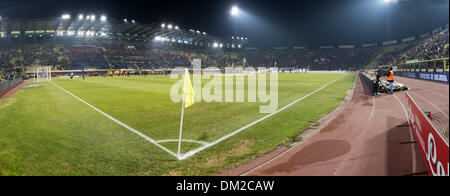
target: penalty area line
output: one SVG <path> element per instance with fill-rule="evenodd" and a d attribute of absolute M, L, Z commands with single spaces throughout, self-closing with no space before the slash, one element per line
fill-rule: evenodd
<path fill-rule="evenodd" d="M 282 111 L 283 111 L 289 108 L 299 102 L 315 94 L 320 91 L 339 80 L 348 75 L 349 74 L 346 74 L 328 83 L 316 90 L 293 102 L 278 110 L 268 115 L 249 124 L 217 140 L 199 148 L 188 152 L 184 154 L 184 155 L 180 157 L 180 161 L 188 158 L 200 152 L 217 144 L 241 132 L 265 120 L 270 117 L 275 115 Z"/>
<path fill-rule="evenodd" d="M 168 153 L 173 156 L 180 160 L 180 157 L 171 151 L 161 145 L 156 141 L 131 127 L 123 123 L 111 116 L 107 114 L 99 109 L 95 107 L 78 97 L 53 82 L 50 82 L 53 84 L 58 88 L 64 92 L 70 95 L 76 99 L 90 107 L 101 114 L 108 118 L 116 123 L 132 132 L 146 140 L 151 143 L 155 145 Z"/>

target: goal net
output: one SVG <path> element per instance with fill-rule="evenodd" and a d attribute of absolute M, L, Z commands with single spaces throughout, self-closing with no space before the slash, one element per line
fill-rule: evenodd
<path fill-rule="evenodd" d="M 43 67 L 37 67 L 35 71 L 36 74 L 35 77 L 36 82 L 47 81 L 51 81 L 51 68 L 50 66 L 47 66 Z"/>

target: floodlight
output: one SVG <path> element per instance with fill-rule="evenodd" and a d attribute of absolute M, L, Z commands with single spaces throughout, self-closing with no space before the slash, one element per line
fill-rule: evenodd
<path fill-rule="evenodd" d="M 135 23 L 137 22 L 134 20 L 132 20 L 133 25 Z"/>
<path fill-rule="evenodd" d="M 63 16 L 62 14 L 62 19 L 66 20 L 71 18 L 72 17 L 68 14 L 64 14 Z"/>
<path fill-rule="evenodd" d="M 169 29 L 172 29 L 173 27 L 170 23 L 168 26 Z"/>
<path fill-rule="evenodd" d="M 220 45 L 216 42 L 214 44 L 213 42 L 213 47 L 216 48 Z"/>
<path fill-rule="evenodd" d="M 203 35 L 206 35 L 208 33 L 204 32 L 203 31 Z"/>
<path fill-rule="evenodd" d="M 123 20 L 126 24 L 128 21 L 127 19 L 123 19 Z"/>
<path fill-rule="evenodd" d="M 166 28 L 164 27 L 166 26 L 164 22 L 161 26 L 162 28 Z"/>
<path fill-rule="evenodd" d="M 103 23 L 104 22 L 107 20 L 107 17 L 103 15 L 102 15 L 100 19 Z"/>
<path fill-rule="evenodd" d="M 79 14 L 78 18 L 79 20 L 83 20 L 84 19 L 84 15 L 83 14 Z"/>
<path fill-rule="evenodd" d="M 237 6 L 233 6 L 231 10 L 231 15 L 234 16 L 238 16 L 239 14 L 239 8 Z"/>
<path fill-rule="evenodd" d="M 90 21 L 94 21 L 96 18 L 96 16 L 95 15 L 91 15 L 90 19 L 92 20 Z"/>
<path fill-rule="evenodd" d="M 180 28 L 177 26 L 175 26 L 175 29 L 178 30 Z"/>

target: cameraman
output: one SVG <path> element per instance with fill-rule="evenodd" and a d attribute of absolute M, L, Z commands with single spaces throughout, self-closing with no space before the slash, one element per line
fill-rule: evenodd
<path fill-rule="evenodd" d="M 393 90 L 394 78 L 394 72 L 392 67 L 390 67 L 389 70 L 389 74 L 387 78 L 387 80 L 389 83 L 390 90 L 390 94 L 393 94 Z"/>

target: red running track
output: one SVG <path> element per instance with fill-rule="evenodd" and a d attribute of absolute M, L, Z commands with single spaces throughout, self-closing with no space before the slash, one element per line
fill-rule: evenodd
<path fill-rule="evenodd" d="M 416 144 L 412 142 L 414 138 L 408 125 L 406 110 L 405 92 L 398 92 L 393 95 L 385 95 L 377 97 L 371 96 L 368 89 L 362 84 L 358 75 L 355 81 L 355 87 L 352 99 L 339 114 L 336 118 L 305 141 L 289 149 L 280 149 L 268 155 L 228 172 L 226 175 L 269 176 L 397 176 L 421 174 L 427 171 L 424 161 Z M 432 82 L 402 78 L 397 78 L 396 80 L 409 86 L 412 94 L 416 94 L 426 99 L 425 103 L 432 103 L 448 116 L 448 85 Z M 419 106 L 424 101 L 419 101 Z"/>

